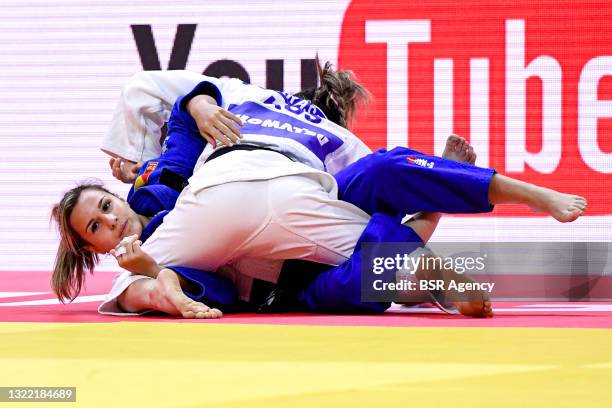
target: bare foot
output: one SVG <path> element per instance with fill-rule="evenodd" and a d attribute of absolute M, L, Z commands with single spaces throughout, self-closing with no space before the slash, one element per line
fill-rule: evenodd
<path fill-rule="evenodd" d="M 217 309 L 212 309 L 200 302 L 195 301 L 186 296 L 182 290 L 176 273 L 169 269 L 164 269 L 158 273 L 157 279 L 161 286 L 161 292 L 162 300 L 171 304 L 177 310 L 176 314 L 189 319 L 209 319 L 222 317 L 221 311 Z"/>
<path fill-rule="evenodd" d="M 447 138 L 445 149 L 442 155 L 442 157 L 450 160 L 472 164 L 474 164 L 476 160 L 477 156 L 472 147 L 464 138 L 456 135 L 452 135 Z"/>
<path fill-rule="evenodd" d="M 534 210 L 548 213 L 558 221 L 564 223 L 573 221 L 583 214 L 587 206 L 587 202 L 585 198 L 575 195 L 562 193 L 548 188 L 538 187 L 537 192 L 537 199 L 538 205 L 534 206 Z"/>
<path fill-rule="evenodd" d="M 434 292 L 430 292 L 437 302 L 443 306 L 453 304 L 456 308 L 458 312 L 465 316 L 476 317 L 493 317 L 493 311 L 488 292 L 479 290 L 472 290 L 461 292 L 455 289 L 448 289 L 452 281 L 458 285 L 475 283 L 476 282 L 465 274 L 460 274 L 451 269 L 445 268 L 438 262 L 432 262 L 436 257 L 432 254 L 425 257 L 423 261 L 427 258 L 430 262 L 421 263 L 422 267 L 416 272 L 417 279 L 422 280 L 442 280 L 445 290 Z"/>
<path fill-rule="evenodd" d="M 487 293 L 481 290 L 479 295 L 475 293 L 472 296 L 476 298 L 480 295 L 480 299 L 476 299 L 471 301 L 457 301 L 453 302 L 458 311 L 463 315 L 467 316 L 484 318 L 493 317 L 494 313 L 493 312 L 492 305 L 489 298 Z"/>
<path fill-rule="evenodd" d="M 446 290 L 444 296 L 447 300 L 452 302 L 460 313 L 465 316 L 485 318 L 488 317 L 493 317 L 492 305 L 487 292 L 479 290 L 472 290 L 463 292 L 459 292 L 455 290 Z M 448 287 L 449 283 L 453 281 L 458 284 L 475 283 L 475 281 L 465 274 L 460 274 L 451 269 L 443 268 L 441 275 L 445 283 L 445 287 Z"/>

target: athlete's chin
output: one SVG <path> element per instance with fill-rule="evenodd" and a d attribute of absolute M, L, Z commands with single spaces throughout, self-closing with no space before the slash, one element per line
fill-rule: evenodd
<path fill-rule="evenodd" d="M 127 223 L 127 225 L 124 232 L 123 237 L 127 237 L 135 235 L 140 236 L 142 232 L 142 229 L 140 225 L 137 221 L 132 221 Z"/>

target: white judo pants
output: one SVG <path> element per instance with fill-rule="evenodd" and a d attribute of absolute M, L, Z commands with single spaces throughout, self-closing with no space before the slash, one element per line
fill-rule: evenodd
<path fill-rule="evenodd" d="M 240 181 L 209 187 L 195 193 L 188 187 L 184 190 L 174 210 L 167 215 L 162 225 L 143 247 L 161 266 L 185 266 L 213 272 L 223 266 L 233 274 L 232 279 L 237 283 L 241 282 L 240 275 L 259 278 L 274 282 L 284 259 L 302 259 L 335 265 L 342 263 L 351 255 L 358 239 L 369 220 L 369 215 L 351 204 L 338 200 L 334 193 L 327 192 L 315 178 L 308 175 L 289 175 L 268 180 L 254 181 Z"/>

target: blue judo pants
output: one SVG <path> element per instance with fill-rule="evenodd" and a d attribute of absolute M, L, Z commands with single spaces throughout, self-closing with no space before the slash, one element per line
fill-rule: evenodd
<path fill-rule="evenodd" d="M 390 151 L 382 149 L 359 160 L 336 174 L 340 199 L 352 203 L 371 215 L 371 219 L 359 239 L 351 257 L 342 264 L 323 271 L 298 294 L 299 301 L 306 310 L 323 313 L 381 313 L 390 306 L 390 302 L 365 302 L 361 300 L 362 256 L 364 243 L 384 244 L 390 242 L 415 243 L 415 247 L 424 245 L 419 236 L 410 228 L 402 225 L 400 221 L 404 215 L 421 211 L 453 213 L 475 213 L 488 212 L 493 210 L 488 201 L 489 184 L 495 171 L 422 154 L 410 149 L 398 147 Z M 217 301 L 221 305 L 230 305 L 236 291 L 228 290 L 226 283 L 212 279 L 205 280 L 200 271 L 192 273 L 175 267 L 176 271 L 199 286 L 206 295 L 189 295 L 205 303 Z M 395 281 L 394 273 L 389 273 L 381 277 L 387 282 Z"/>
<path fill-rule="evenodd" d="M 382 149 L 361 159 L 339 172 L 335 176 L 339 186 L 339 198 L 357 206 L 373 216 L 361 236 L 351 257 L 340 265 L 320 273 L 299 295 L 299 301 L 307 310 L 322 313 L 381 313 L 390 307 L 390 302 L 365 302 L 361 300 L 362 243 L 413 242 L 423 246 L 422 240 L 411 228 L 401 225 L 400 221 L 405 215 L 421 211 L 451 213 L 480 213 L 493 211 L 488 199 L 489 184 L 495 171 L 420 153 L 407 148 L 398 147 L 388 151 Z M 388 282 L 394 281 L 394 274 L 389 274 L 385 277 Z"/>

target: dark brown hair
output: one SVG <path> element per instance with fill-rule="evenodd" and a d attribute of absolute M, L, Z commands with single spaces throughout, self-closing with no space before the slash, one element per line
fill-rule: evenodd
<path fill-rule="evenodd" d="M 316 65 L 320 83 L 318 87 L 306 89 L 294 95 L 298 97 L 309 100 L 323 111 L 328 119 L 337 124 L 348 129 L 359 105 L 363 104 L 367 104 L 371 96 L 368 90 L 353 79 L 354 75 L 351 71 L 345 70 L 335 71 L 332 64 L 328 61 L 323 68 L 317 55 L 316 60 Z"/>

